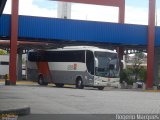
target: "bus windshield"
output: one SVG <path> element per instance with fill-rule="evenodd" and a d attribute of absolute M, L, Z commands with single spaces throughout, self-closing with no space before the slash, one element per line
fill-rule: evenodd
<path fill-rule="evenodd" d="M 117 53 L 102 52 L 96 51 L 95 54 L 95 63 L 98 65 L 95 65 L 95 74 L 96 76 L 107 77 L 119 77 L 119 67 L 118 63 L 119 64 L 118 60 Z"/>

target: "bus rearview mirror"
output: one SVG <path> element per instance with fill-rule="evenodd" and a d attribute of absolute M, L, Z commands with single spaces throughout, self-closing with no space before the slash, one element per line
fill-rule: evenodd
<path fill-rule="evenodd" d="M 95 58 L 95 67 L 98 67 L 98 60 L 99 59 Z"/>

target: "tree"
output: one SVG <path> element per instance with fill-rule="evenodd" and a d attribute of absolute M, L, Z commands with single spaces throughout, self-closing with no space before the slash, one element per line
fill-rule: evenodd
<path fill-rule="evenodd" d="M 122 70 L 120 74 L 120 81 L 122 84 L 124 80 L 128 85 L 131 85 L 139 79 L 143 80 L 144 82 L 146 79 L 146 72 L 147 74 L 146 70 L 142 65 L 143 62 L 144 64 L 144 60 L 146 56 L 142 51 L 141 53 L 137 53 L 134 55 L 134 59 L 133 57 L 131 61 L 132 62 L 132 66 L 131 67 L 127 67 L 127 68 Z M 127 55 L 128 59 L 127 61 L 129 61 L 129 55 L 128 57 Z"/>
<path fill-rule="evenodd" d="M 135 76 L 135 81 L 137 81 L 141 70 L 142 70 L 142 66 L 141 65 L 143 62 L 143 60 L 145 56 L 143 52 L 139 52 L 141 53 L 137 53 L 136 52 L 135 57 L 133 61 L 133 73 Z"/>
<path fill-rule="evenodd" d="M 147 72 L 146 68 L 142 67 L 139 74 L 139 78 L 145 82 L 147 78 Z"/>
<path fill-rule="evenodd" d="M 128 85 L 133 85 L 133 80 L 131 76 L 132 74 L 132 70 L 129 68 L 125 69 L 123 69 L 120 74 L 120 83 L 126 82 Z"/>

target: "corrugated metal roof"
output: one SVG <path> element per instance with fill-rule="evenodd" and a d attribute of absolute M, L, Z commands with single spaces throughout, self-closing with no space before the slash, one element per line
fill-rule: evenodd
<path fill-rule="evenodd" d="M 72 20 L 65 19 L 49 18 L 39 17 L 23 16 L 19 16 L 19 38 L 40 39 L 44 41 L 47 40 L 59 40 L 78 41 L 97 42 L 117 44 L 139 45 L 145 45 L 147 44 L 148 34 L 148 27 L 144 25 L 140 25 L 122 24 L 114 23 L 100 22 L 92 21 Z M 0 36 L 9 36 L 10 32 L 10 16 L 8 15 L 2 15 L 0 18 Z M 155 41 L 156 45 L 160 45 L 160 27 L 156 27 L 156 39 Z"/>

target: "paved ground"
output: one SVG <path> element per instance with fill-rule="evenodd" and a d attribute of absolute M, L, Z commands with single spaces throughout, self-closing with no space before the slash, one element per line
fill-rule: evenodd
<path fill-rule="evenodd" d="M 160 113 L 160 93 L 158 92 L 148 92 L 128 90 L 113 89 L 107 88 L 103 91 L 102 91 L 95 89 L 90 88 L 86 88 L 82 90 L 78 89 L 73 88 L 75 87 L 62 88 L 58 88 L 51 86 L 45 87 L 41 87 L 35 84 L 30 84 L 32 85 L 26 85 L 8 86 L 0 85 L 0 109 L 7 107 L 16 106 L 16 105 L 21 106 L 30 106 L 31 110 L 31 113 L 36 114 L 106 114 L 127 113 L 131 113 L 135 114 L 140 113 L 149 113 L 156 114 Z"/>

